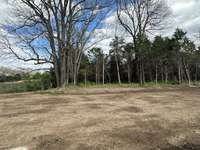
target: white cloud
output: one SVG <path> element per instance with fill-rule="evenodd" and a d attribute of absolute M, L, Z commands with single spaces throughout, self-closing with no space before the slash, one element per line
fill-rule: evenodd
<path fill-rule="evenodd" d="M 0 0 L 0 25 L 5 23 L 9 23 L 11 21 L 15 21 L 16 19 L 17 18 L 13 16 L 13 11 L 15 6 L 13 2 L 14 1 L 8 0 Z"/>
<path fill-rule="evenodd" d="M 194 35 L 200 31 L 200 8 L 200 1 L 198 0 L 168 0 L 168 3 L 170 7 L 172 12 L 172 16 L 171 16 L 173 21 L 172 21 L 170 26 L 167 30 L 163 32 L 165 36 L 166 35 L 170 35 L 173 34 L 174 30 L 178 27 L 179 28 L 181 28 L 187 32 L 188 32 L 188 36 L 194 40 Z"/>
<path fill-rule="evenodd" d="M 17 5 L 16 3 L 14 4 L 12 0 L 0 0 L 0 66 L 9 67 L 18 69 L 23 68 L 30 68 L 34 69 L 43 68 L 48 68 L 52 65 L 47 64 L 41 65 L 37 65 L 33 64 L 35 63 L 34 61 L 30 62 L 25 62 L 17 59 L 14 55 L 10 55 L 9 52 L 10 52 L 4 44 L 2 44 L 2 37 L 4 36 L 8 36 L 10 40 L 9 41 L 13 48 L 17 54 L 20 54 L 20 56 L 25 56 L 25 54 L 22 50 L 17 47 L 16 46 L 16 39 L 13 35 L 9 35 L 5 30 L 1 28 L 2 26 L 3 25 L 11 23 L 19 23 L 18 20 L 19 22 L 18 18 L 14 17 L 14 16 L 13 12 Z M 20 5 L 21 7 L 21 4 Z"/>
<path fill-rule="evenodd" d="M 99 29 L 96 30 L 97 33 L 100 34 L 104 35 L 106 37 L 105 40 L 104 40 L 100 42 L 96 45 L 94 46 L 102 48 L 102 50 L 106 53 L 108 53 L 110 48 L 110 43 L 115 36 L 117 35 L 117 36 L 125 38 L 127 42 L 131 41 L 129 40 L 130 38 L 128 34 L 127 34 L 122 26 L 120 26 L 120 24 L 117 18 L 116 12 L 112 12 L 108 14 L 106 18 L 103 22 L 104 25 L 103 28 Z"/>
<path fill-rule="evenodd" d="M 8 6 L 6 2 L 6 0 L 0 0 L 1 5 L 0 6 L 0 15 L 1 13 L 0 17 L 0 21 L 1 23 L 6 20 L 6 19 L 8 15 L 8 13 L 6 13 L 8 8 Z"/>

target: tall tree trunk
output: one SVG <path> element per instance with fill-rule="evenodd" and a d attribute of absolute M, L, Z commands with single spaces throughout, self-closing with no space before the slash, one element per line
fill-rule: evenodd
<path fill-rule="evenodd" d="M 139 77 L 140 85 L 143 85 L 143 80 L 142 67 L 141 59 L 140 58 L 139 65 Z"/>
<path fill-rule="evenodd" d="M 105 67 L 104 56 L 103 54 L 103 58 L 102 71 L 102 82 L 104 86 L 105 83 Z"/>
<path fill-rule="evenodd" d="M 140 73 L 139 66 L 139 62 L 137 62 L 136 65 L 137 69 L 136 74 L 137 78 L 137 82 L 140 82 Z M 133 80 L 134 82 L 134 79 Z"/>
<path fill-rule="evenodd" d="M 164 69 L 162 63 L 160 63 L 161 70 L 160 68 L 161 72 L 161 79 L 163 83 L 164 80 Z"/>
<path fill-rule="evenodd" d="M 71 67 L 70 62 L 70 56 L 69 55 L 71 54 L 69 50 L 67 52 L 67 61 L 66 59 L 67 63 L 66 73 L 67 71 L 66 76 L 66 85 L 69 85 L 70 71 L 70 65 Z"/>
<path fill-rule="evenodd" d="M 165 67 L 165 83 L 168 83 L 168 69 L 166 64 Z"/>
<path fill-rule="evenodd" d="M 182 82 L 182 76 L 181 73 L 182 75 L 181 70 L 181 66 L 179 61 L 178 66 L 178 81 L 180 85 Z"/>
<path fill-rule="evenodd" d="M 51 27 L 49 25 L 49 36 L 48 34 L 50 42 L 50 46 L 52 50 L 53 58 L 55 73 L 56 77 L 56 81 L 57 87 L 61 87 L 62 86 L 61 83 L 61 76 L 60 78 L 61 71 L 59 58 L 60 60 L 61 56 L 57 57 L 56 53 L 55 42 L 53 36 L 53 31 Z"/>
<path fill-rule="evenodd" d="M 183 59 L 183 63 L 186 75 L 188 81 L 188 85 L 191 86 L 191 82 L 190 71 L 188 63 L 187 65 L 186 63 Z"/>
<path fill-rule="evenodd" d="M 188 76 L 187 74 L 188 78 L 188 83 L 190 87 L 191 85 L 191 81 L 190 72 L 188 68 L 187 71 Z"/>
<path fill-rule="evenodd" d="M 128 69 L 127 74 L 128 72 L 127 76 L 128 74 L 128 83 L 131 83 L 131 71 L 130 64 L 128 64 Z"/>
<path fill-rule="evenodd" d="M 84 79 L 85 83 L 85 88 L 87 84 L 87 71 L 85 69 L 85 75 Z"/>
<path fill-rule="evenodd" d="M 76 85 L 77 85 L 77 81 L 76 72 L 76 66 L 74 69 L 73 80 L 73 84 Z"/>
<path fill-rule="evenodd" d="M 156 61 L 156 85 L 158 82 L 158 66 Z"/>
<path fill-rule="evenodd" d="M 115 52 L 115 58 L 117 70 L 118 82 L 120 85 L 121 83 L 120 71 L 118 59 L 117 53 L 115 48 L 114 52 L 115 50 L 114 54 Z"/>
<path fill-rule="evenodd" d="M 94 80 L 96 80 L 96 84 L 98 84 L 98 72 L 97 63 L 96 61 L 95 74 L 96 79 Z"/>
<path fill-rule="evenodd" d="M 109 72 L 107 70 L 106 73 L 107 74 L 109 83 L 111 83 L 111 76 Z"/>
<path fill-rule="evenodd" d="M 149 78 L 151 82 L 153 81 L 152 72 L 152 70 L 149 66 Z"/>
<path fill-rule="evenodd" d="M 60 78 L 59 68 L 57 63 L 54 64 L 54 68 L 56 79 L 56 83 L 57 87 L 61 87 Z"/>
<path fill-rule="evenodd" d="M 188 66 L 184 66 L 186 67 L 185 70 L 186 68 L 186 73 L 188 81 L 189 86 L 191 86 L 191 81 L 190 72 Z"/>
<path fill-rule="evenodd" d="M 145 80 L 145 74 L 144 63 L 142 61 L 142 77 L 143 85 L 146 81 L 145 82 L 146 78 Z"/>
<path fill-rule="evenodd" d="M 73 84 L 76 85 L 77 85 L 78 81 L 77 83 L 78 71 L 78 65 L 75 61 L 74 65 L 74 69 L 73 78 Z"/>
<path fill-rule="evenodd" d="M 98 60 L 98 84 L 100 84 L 101 74 L 100 70 L 101 68 L 100 64 L 101 66 L 100 61 L 100 57 Z"/>
<path fill-rule="evenodd" d="M 196 62 L 195 67 L 195 81 L 197 84 L 198 78 L 198 64 Z"/>
<path fill-rule="evenodd" d="M 62 51 L 62 55 L 61 68 L 61 86 L 64 87 L 65 87 L 66 79 L 66 67 L 67 69 L 66 64 L 66 52 L 64 48 Z"/>

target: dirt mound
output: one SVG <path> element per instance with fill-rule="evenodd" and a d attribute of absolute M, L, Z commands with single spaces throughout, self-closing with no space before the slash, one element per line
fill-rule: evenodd
<path fill-rule="evenodd" d="M 31 145 L 31 150 L 66 150 L 67 145 L 65 141 L 61 138 L 57 136 L 53 135 L 44 135 L 42 136 L 41 136 L 33 138 Z"/>

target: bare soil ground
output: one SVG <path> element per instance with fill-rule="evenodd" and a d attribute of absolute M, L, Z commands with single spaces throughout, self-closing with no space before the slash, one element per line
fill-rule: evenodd
<path fill-rule="evenodd" d="M 123 89 L 83 89 L 67 91 L 60 94 L 51 92 L 41 93 L 5 94 L 0 94 L 0 149 L 5 150 L 9 149 L 16 150 L 200 150 L 200 89 L 196 88 L 176 88 L 154 89 Z"/>

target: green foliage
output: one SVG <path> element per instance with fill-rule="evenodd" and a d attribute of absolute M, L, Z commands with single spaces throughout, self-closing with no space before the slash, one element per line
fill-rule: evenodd
<path fill-rule="evenodd" d="M 110 55 L 114 56 L 112 55 L 117 55 L 117 56 L 120 61 L 120 58 L 122 58 L 124 46 L 125 46 L 125 42 L 123 38 L 121 37 L 115 36 L 115 37 L 110 44 L 111 48 L 109 52 L 110 54 Z"/>
<path fill-rule="evenodd" d="M 40 90 L 39 83 L 35 81 L 33 82 L 34 81 L 30 82 L 26 81 L 27 82 L 20 81 L 22 82 L 14 82 L 4 83 L 0 83 L 0 93 L 13 93 L 24 92 L 31 91 Z"/>
<path fill-rule="evenodd" d="M 52 87 L 51 81 L 51 77 L 50 74 L 46 73 L 45 73 L 41 76 L 41 80 L 42 90 L 44 90 L 48 89 Z"/>
<path fill-rule="evenodd" d="M 151 43 L 147 36 L 145 35 L 140 35 L 142 36 L 138 36 L 137 40 L 138 52 L 137 50 L 138 55 L 143 56 L 143 57 L 148 54 L 148 52 L 151 48 Z"/>
<path fill-rule="evenodd" d="M 52 87 L 52 77 L 50 73 L 48 72 L 44 72 L 46 73 L 36 73 L 32 75 L 30 75 L 30 76 L 26 82 L 30 84 L 27 84 L 27 89 L 30 90 L 44 90 L 48 89 Z"/>
<path fill-rule="evenodd" d="M 41 84 L 41 82 L 36 80 L 32 80 L 28 81 L 25 81 L 25 84 L 24 85 L 26 89 L 26 91 L 34 91 L 41 90 L 42 89 Z"/>
<path fill-rule="evenodd" d="M 167 83 L 163 82 L 159 81 L 161 82 L 158 82 L 157 84 L 154 82 L 146 82 L 146 83 L 142 85 L 138 83 L 124 83 L 120 84 L 116 83 L 109 83 L 102 85 L 104 84 L 97 84 L 94 82 L 87 82 L 87 84 L 81 82 L 78 87 L 83 88 L 132 88 L 147 87 L 165 87 L 174 86 L 172 85 L 177 86 L 178 84 L 174 81 L 168 81 Z"/>
<path fill-rule="evenodd" d="M 18 74 L 14 74 L 16 75 L 0 75 L 0 82 L 6 82 L 19 81 L 23 78 L 24 75 Z"/>
<path fill-rule="evenodd" d="M 20 82 L 15 82 L 1 83 L 0 86 L 0 93 L 3 93 L 18 92 L 34 91 L 41 90 L 46 90 L 50 88 L 52 88 L 52 77 L 50 73 L 48 72 L 44 72 L 46 73 L 37 73 L 27 76 L 26 75 L 26 80 L 18 81 Z"/>

